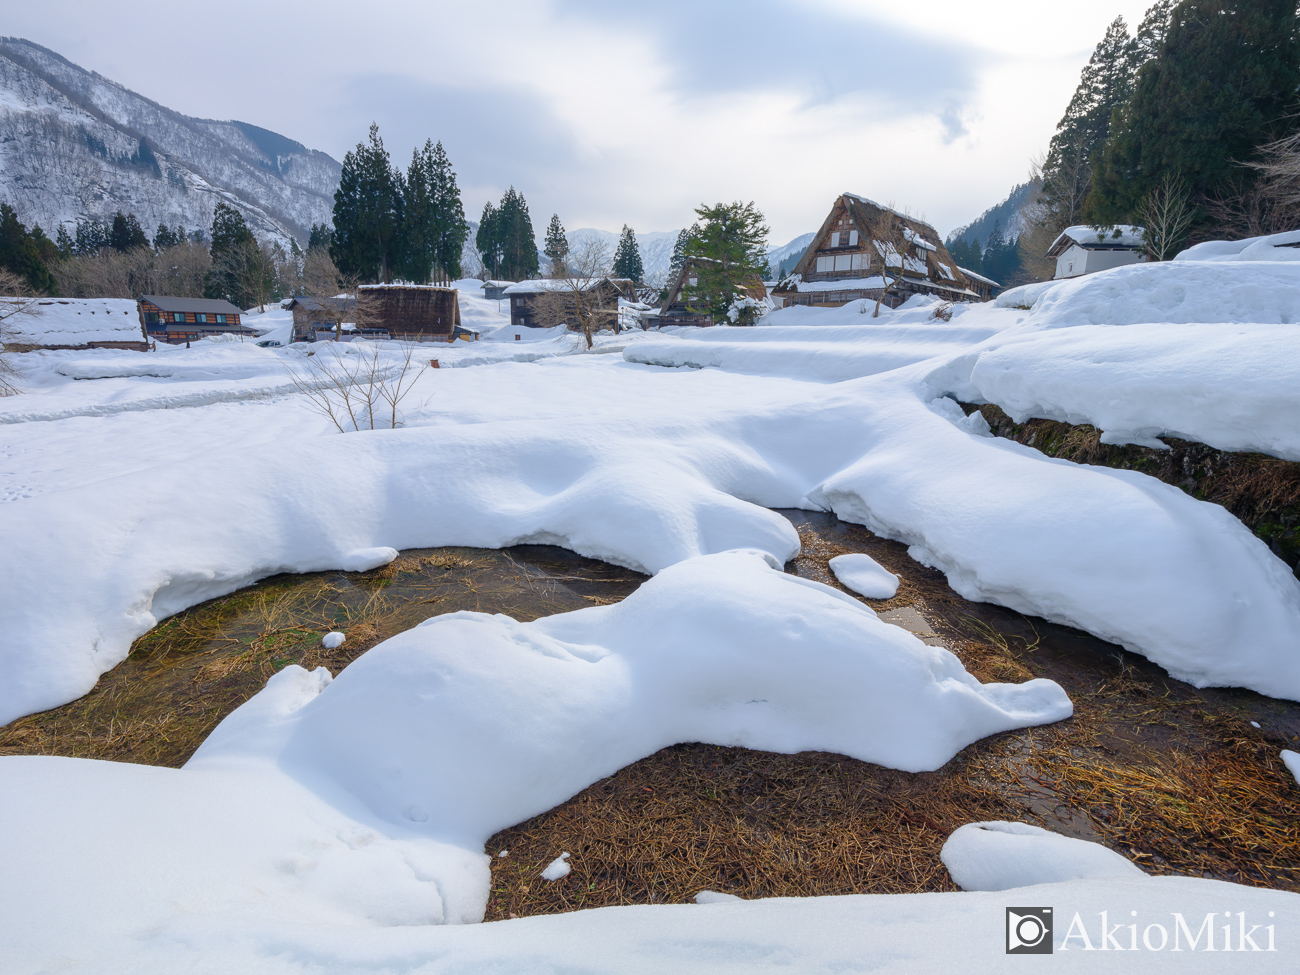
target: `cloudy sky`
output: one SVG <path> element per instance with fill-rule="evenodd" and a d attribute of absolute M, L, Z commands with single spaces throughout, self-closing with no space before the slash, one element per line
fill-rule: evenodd
<path fill-rule="evenodd" d="M 683 226 L 701 201 L 752 200 L 768 215 L 774 244 L 818 227 L 835 195 L 847 189 L 910 210 L 946 233 L 1005 197 L 1045 147 L 1094 45 L 1117 14 L 1135 28 L 1149 0 L 1087 0 L 1073 4 L 1028 0 L 749 0 L 745 3 L 702 0 L 496 0 L 492 4 L 415 0 L 365 4 L 320 0 L 233 0 L 201 5 L 159 0 L 8 0 L 3 30 L 36 42 L 186 115 L 251 121 L 341 158 L 375 120 L 396 161 L 429 137 L 443 142 L 457 169 L 469 216 L 512 184 L 525 193 L 539 231 L 554 211 L 567 226 L 664 230 Z"/>

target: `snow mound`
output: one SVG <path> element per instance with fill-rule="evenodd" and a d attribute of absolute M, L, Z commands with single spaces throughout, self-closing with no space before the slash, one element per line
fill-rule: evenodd
<path fill-rule="evenodd" d="M 1299 785 L 1300 783 L 1300 753 L 1291 750 L 1283 749 L 1280 754 L 1285 765 Z"/>
<path fill-rule="evenodd" d="M 703 905 L 707 904 L 730 903 L 743 902 L 744 899 L 736 895 L 708 890 L 703 890 L 694 895 L 693 899 L 694 903 Z"/>
<path fill-rule="evenodd" d="M 765 554 L 741 551 L 689 559 L 666 569 L 622 602 L 524 623 L 468 611 L 437 617 L 368 651 L 297 713 L 280 763 L 305 781 L 329 781 L 385 822 L 423 828 L 443 840 L 479 849 L 492 833 L 548 810 L 602 777 L 674 743 L 695 741 L 783 752 L 824 749 L 911 772 L 938 768 L 968 743 L 998 731 L 1061 720 L 1073 712 L 1066 694 L 1052 681 L 980 685 L 954 656 L 878 619 L 866 606 L 836 590 L 780 572 Z M 190 764 L 229 758 L 232 749 L 206 743 Z M 429 749 L 430 742 L 461 742 L 460 746 Z"/>
<path fill-rule="evenodd" d="M 545 869 L 541 872 L 540 876 L 547 881 L 555 881 L 561 879 L 569 874 L 571 870 L 571 865 L 567 862 L 570 856 L 569 852 L 562 852 L 555 860 L 551 861 Z"/>
<path fill-rule="evenodd" d="M 327 649 L 334 649 L 340 646 L 345 642 L 346 638 L 345 634 L 339 631 L 329 631 L 322 639 L 322 645 Z"/>
<path fill-rule="evenodd" d="M 866 554 L 856 553 L 834 557 L 828 563 L 837 580 L 850 589 L 867 598 L 874 599 L 889 599 L 896 595 L 900 580 L 898 576 L 890 572 Z"/>
<path fill-rule="evenodd" d="M 352 550 L 339 560 L 339 568 L 345 571 L 354 572 L 365 572 L 390 563 L 397 558 L 398 551 L 392 547 L 382 546 Z"/>
<path fill-rule="evenodd" d="M 954 831 L 945 843 L 939 856 L 955 882 L 966 891 L 1000 891 L 1014 888 L 1076 880 L 1116 878 L 1125 879 L 1144 879 L 1147 875 L 1129 860 L 1097 843 L 1068 837 L 1028 824 L 1016 822 L 982 822 L 967 824 Z"/>
<path fill-rule="evenodd" d="M 1300 231 L 1291 231 L 1282 233 L 1233 241 L 1207 241 L 1184 250 L 1175 257 L 1174 261 L 1212 261 L 1216 262 L 1275 261 L 1291 262 L 1300 261 Z"/>
<path fill-rule="evenodd" d="M 1300 326 L 1258 324 L 1137 324 L 1124 327 L 1086 326 L 998 338 L 930 377 L 933 384 L 967 402 L 995 403 L 1018 422 L 1034 417 L 1095 426 L 1103 431 L 1102 443 L 1135 443 L 1163 448 L 1156 438 L 1166 435 L 1204 443 L 1223 450 L 1264 452 L 1293 461 L 1300 460 Z"/>
<path fill-rule="evenodd" d="M 1126 265 L 1077 278 L 1054 282 L 1037 295 L 1025 323 L 1050 328 L 1086 325 L 1127 325 L 1156 322 L 1286 324 L 1300 323 L 1300 263 L 1262 262 L 1219 263 L 1186 261 Z M 1008 292 L 998 298 L 999 307 L 1007 307 L 1012 293 Z"/>

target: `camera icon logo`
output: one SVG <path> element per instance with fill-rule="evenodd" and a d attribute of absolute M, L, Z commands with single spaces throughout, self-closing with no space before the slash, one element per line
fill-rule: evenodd
<path fill-rule="evenodd" d="M 1006 912 L 1006 954 L 1051 954 L 1053 950 L 1053 913 L 1051 907 L 1007 907 Z"/>

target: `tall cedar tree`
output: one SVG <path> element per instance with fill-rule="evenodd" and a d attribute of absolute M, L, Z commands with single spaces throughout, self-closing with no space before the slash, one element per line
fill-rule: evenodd
<path fill-rule="evenodd" d="M 1123 17 L 1117 17 L 1110 25 L 1081 74 L 1080 82 L 1051 141 L 1043 168 L 1043 202 L 1053 216 L 1054 231 L 1078 223 L 1091 186 L 1093 157 L 1109 136 L 1112 113 L 1130 96 L 1138 51 L 1137 42 L 1130 37 Z"/>
<path fill-rule="evenodd" d="M 235 208 L 224 202 L 218 202 L 215 208 L 211 230 L 211 246 L 212 268 L 205 280 L 204 293 L 207 298 L 227 300 L 241 308 L 249 307 L 252 302 L 247 286 L 240 271 L 257 245 L 241 214 Z"/>
<path fill-rule="evenodd" d="M 1003 284 L 1016 280 L 1021 267 L 1021 259 L 1016 239 L 1006 237 L 998 220 L 990 234 L 980 261 L 981 270 L 976 271 Z"/>
<path fill-rule="evenodd" d="M 15 210 L 8 203 L 0 205 L 0 267 L 24 278 L 32 289 L 38 293 L 53 293 L 56 284 L 46 264 L 55 258 L 56 248 L 36 224 L 30 232 L 19 220 Z"/>
<path fill-rule="evenodd" d="M 309 232 L 308 245 L 308 251 L 320 248 L 329 251 L 333 240 L 333 230 L 324 223 L 312 225 Z"/>
<path fill-rule="evenodd" d="M 1194 198 L 1228 198 L 1247 191 L 1257 177 L 1254 171 L 1240 164 L 1257 157 L 1255 148 L 1288 134 L 1297 105 L 1296 91 L 1300 84 L 1300 43 L 1295 0 L 1184 0 L 1173 7 L 1163 42 L 1153 39 L 1147 43 L 1156 44 L 1156 55 L 1139 69 L 1131 99 L 1115 113 L 1112 134 L 1095 161 L 1092 189 L 1084 208 L 1084 217 L 1096 225 L 1133 221 L 1154 189 L 1168 176 L 1184 181 Z"/>
<path fill-rule="evenodd" d="M 700 219 L 698 233 L 688 238 L 683 246 L 683 257 L 691 262 L 698 283 L 683 290 L 690 307 L 713 315 L 715 321 L 726 321 L 728 311 L 745 284 L 756 276 L 761 279 L 767 268 L 767 228 L 762 214 L 753 204 L 738 201 L 730 204 L 704 205 L 694 210 Z"/>
<path fill-rule="evenodd" d="M 489 201 L 485 205 L 481 215 L 479 228 L 476 235 L 475 243 L 486 271 L 494 279 L 501 278 L 502 246 L 501 248 L 500 217 L 498 209 Z"/>
<path fill-rule="evenodd" d="M 376 125 L 372 123 L 369 133 L 369 143 L 360 143 L 344 157 L 339 187 L 335 195 L 331 255 L 340 272 L 367 282 L 383 281 L 388 284 L 399 265 L 402 219 L 401 174 L 393 170 Z"/>
<path fill-rule="evenodd" d="M 455 173 L 442 145 L 439 141 L 433 148 L 429 161 L 430 184 L 437 216 L 434 249 L 435 264 L 451 280 L 458 280 L 462 274 L 462 257 L 469 230 Z"/>
<path fill-rule="evenodd" d="M 148 239 L 137 219 L 133 214 L 125 215 L 119 210 L 114 216 L 109 234 L 109 246 L 122 254 L 149 245 Z"/>
<path fill-rule="evenodd" d="M 564 228 L 559 219 L 558 214 L 554 214 L 550 220 L 544 240 L 544 253 L 550 264 L 548 271 L 553 275 L 558 276 L 564 272 L 565 260 L 569 252 L 569 246 Z"/>
<path fill-rule="evenodd" d="M 539 273 L 539 261 L 534 232 L 526 201 L 523 195 L 514 190 L 513 185 L 504 196 L 498 210 L 498 228 L 502 258 L 501 263 L 502 273 L 510 280 L 524 280 Z"/>
<path fill-rule="evenodd" d="M 673 253 L 670 260 L 670 277 L 680 270 L 684 262 L 686 248 L 690 241 L 698 236 L 700 231 L 699 223 L 695 223 L 689 228 L 680 230 L 675 243 Z"/>
<path fill-rule="evenodd" d="M 644 267 L 634 231 L 625 224 L 622 229 L 613 264 L 613 274 L 617 277 L 630 279 L 637 284 L 641 283 L 644 273 Z"/>

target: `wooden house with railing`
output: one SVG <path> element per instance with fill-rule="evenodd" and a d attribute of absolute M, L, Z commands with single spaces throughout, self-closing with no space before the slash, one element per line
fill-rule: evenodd
<path fill-rule="evenodd" d="M 227 301 L 214 299 L 203 299 L 150 295 L 143 295 L 138 302 L 139 317 L 150 340 L 178 344 L 216 335 L 230 334 L 247 336 L 257 334 L 254 330 L 243 325 L 241 321 L 241 310 Z"/>
<path fill-rule="evenodd" d="M 778 304 L 837 307 L 859 299 L 882 300 L 893 308 L 916 294 L 934 295 L 949 301 L 977 301 L 982 299 L 948 252 L 939 234 L 927 223 L 856 194 L 844 193 L 835 201 L 822 226 L 790 275 L 773 288 L 772 297 Z"/>

